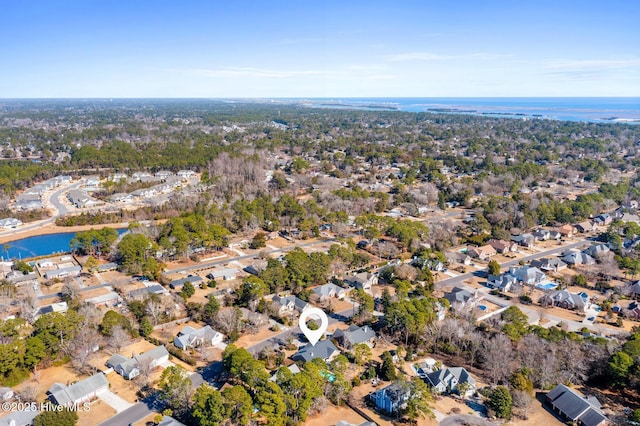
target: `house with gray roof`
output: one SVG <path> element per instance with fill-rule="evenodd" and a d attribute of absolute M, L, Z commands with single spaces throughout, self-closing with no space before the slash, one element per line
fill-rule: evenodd
<path fill-rule="evenodd" d="M 85 192 L 77 189 L 72 189 L 74 190 L 69 191 L 68 196 L 69 201 L 75 206 L 79 208 L 82 208 L 94 206 L 101 203 L 99 201 L 91 197 Z"/>
<path fill-rule="evenodd" d="M 320 301 L 324 301 L 328 300 L 332 298 L 337 298 L 342 299 L 347 295 L 347 290 L 333 283 L 328 283 L 321 286 L 312 289 L 313 293 L 318 297 Z"/>
<path fill-rule="evenodd" d="M 38 277 L 36 272 L 32 272 L 26 275 L 19 271 L 12 271 L 5 276 L 5 279 L 11 283 L 17 286 L 32 286 L 38 284 Z"/>
<path fill-rule="evenodd" d="M 514 276 L 520 282 L 527 285 L 535 285 L 544 282 L 547 278 L 545 274 L 541 270 L 536 267 L 530 266 L 523 266 L 519 268 L 510 267 L 509 273 Z"/>
<path fill-rule="evenodd" d="M 231 280 L 236 279 L 237 274 L 240 272 L 238 269 L 232 268 L 223 268 L 221 269 L 216 269 L 212 270 L 208 275 L 207 273 L 207 278 L 216 280 L 218 279 L 227 280 Z"/>
<path fill-rule="evenodd" d="M 605 244 L 595 244 L 584 250 L 583 252 L 590 256 L 595 258 L 599 258 L 610 251 L 610 248 Z"/>
<path fill-rule="evenodd" d="M 293 375 L 297 374 L 301 372 L 300 368 L 295 364 L 293 364 L 289 366 L 282 366 L 276 371 L 272 375 L 269 380 L 273 382 L 276 382 L 278 378 L 278 373 L 279 373 L 281 369 L 285 369 L 289 371 Z"/>
<path fill-rule="evenodd" d="M 492 288 L 497 289 L 503 292 L 509 292 L 513 286 L 518 282 L 515 276 L 507 273 L 506 274 L 496 275 L 488 275 L 487 281 L 487 285 Z"/>
<path fill-rule="evenodd" d="M 465 394 L 460 396 L 465 397 L 474 393 L 476 389 L 475 379 L 462 367 L 454 367 L 450 368 L 445 368 L 426 374 L 426 381 L 436 390 L 440 393 L 448 393 L 455 392 L 459 393 L 458 385 L 462 383 L 469 383 L 469 389 Z"/>
<path fill-rule="evenodd" d="M 294 361 L 299 361 L 308 362 L 316 358 L 319 358 L 327 362 L 331 361 L 335 357 L 340 353 L 337 347 L 329 340 L 322 340 L 317 342 L 315 346 L 309 343 L 297 352 L 291 356 Z"/>
<path fill-rule="evenodd" d="M 161 422 L 156 426 L 186 426 L 185 424 L 181 422 L 170 416 L 163 416 Z"/>
<path fill-rule="evenodd" d="M 74 266 L 58 267 L 57 269 L 53 269 L 49 270 L 44 273 L 44 279 L 51 279 L 71 277 L 76 277 L 80 275 L 82 267 L 78 265 L 72 265 Z"/>
<path fill-rule="evenodd" d="M 531 248 L 535 246 L 536 239 L 534 235 L 529 233 L 524 233 L 526 234 L 522 234 L 515 236 L 511 236 L 511 240 L 519 245 L 527 248 Z"/>
<path fill-rule="evenodd" d="M 131 358 L 126 357 L 119 354 L 113 355 L 106 363 L 107 367 L 111 368 L 126 379 L 130 380 L 136 377 L 140 374 L 140 364 L 148 362 L 151 369 L 155 368 L 163 363 L 168 361 L 169 354 L 165 346 L 159 346 L 140 355 L 135 355 Z"/>
<path fill-rule="evenodd" d="M 453 264 L 470 265 L 471 263 L 471 257 L 465 253 L 456 251 L 452 251 L 448 252 L 445 252 L 446 259 L 449 264 Z"/>
<path fill-rule="evenodd" d="M 295 311 L 302 312 L 310 307 L 309 303 L 306 302 L 293 295 L 285 296 L 282 297 L 277 295 L 273 297 L 272 301 L 275 307 L 278 311 L 279 315 L 285 315 L 293 313 Z"/>
<path fill-rule="evenodd" d="M 366 421 L 360 424 L 350 423 L 344 420 L 340 420 L 336 425 L 337 426 L 377 426 L 376 423 L 375 423 L 371 421 Z"/>
<path fill-rule="evenodd" d="M 410 396 L 410 391 L 407 385 L 400 382 L 395 382 L 384 388 L 376 391 L 370 394 L 369 398 L 375 405 L 378 410 L 386 413 L 393 414 L 406 407 L 407 402 Z"/>
<path fill-rule="evenodd" d="M 565 289 L 563 290 L 559 290 L 546 295 L 541 298 L 542 303 L 552 304 L 566 309 L 582 311 L 586 311 L 591 305 L 590 298 L 588 294 L 584 292 L 576 293 L 572 293 Z"/>
<path fill-rule="evenodd" d="M 100 393 L 108 390 L 109 386 L 109 382 L 104 374 L 100 372 L 86 379 L 77 382 L 69 386 L 58 383 L 56 383 L 48 390 L 47 394 L 52 403 L 63 406 L 71 407 L 75 404 L 79 404 L 84 402 L 88 402 L 97 397 Z"/>
<path fill-rule="evenodd" d="M 158 426 L 186 426 L 185 424 L 181 422 L 170 416 L 165 415 L 164 417 L 163 415 L 161 422 L 156 425 Z"/>
<path fill-rule="evenodd" d="M 198 329 L 186 325 L 178 334 L 174 341 L 174 345 L 179 348 L 185 350 L 191 348 L 203 346 L 212 346 L 221 343 L 224 339 L 224 335 L 214 330 L 208 325 Z"/>
<path fill-rule="evenodd" d="M 181 289 L 184 285 L 185 283 L 189 282 L 195 287 L 197 287 L 201 285 L 204 281 L 200 276 L 194 275 L 190 275 L 184 278 L 174 280 L 170 282 L 170 288 L 175 289 Z"/>
<path fill-rule="evenodd" d="M 575 250 L 570 250 L 564 252 L 561 258 L 562 261 L 570 265 L 591 265 L 595 264 L 595 260 L 589 254 Z"/>
<path fill-rule="evenodd" d="M 372 347 L 377 335 L 369 325 L 362 326 L 352 325 L 345 330 L 338 329 L 334 332 L 333 337 L 340 345 L 347 349 L 349 349 L 358 344 L 364 343 L 371 347 Z"/>
<path fill-rule="evenodd" d="M 361 272 L 344 278 L 344 282 L 348 285 L 354 287 L 358 289 L 368 290 L 374 285 L 378 284 L 378 275 L 374 273 L 365 272 Z"/>
<path fill-rule="evenodd" d="M 461 309 L 467 307 L 473 307 L 484 298 L 476 292 L 475 294 L 465 289 L 457 287 L 454 287 L 451 292 L 446 293 L 444 296 L 450 303 L 450 306 L 455 309 Z"/>
<path fill-rule="evenodd" d="M 567 268 L 567 264 L 560 259 L 555 257 L 553 258 L 544 258 L 533 260 L 531 262 L 531 266 L 539 269 L 545 272 L 557 272 L 563 270 Z"/>
<path fill-rule="evenodd" d="M 38 410 L 28 406 L 23 410 L 10 412 L 9 414 L 5 416 L 0 418 L 0 426 L 31 426 L 34 418 L 39 414 Z"/>
<path fill-rule="evenodd" d="M 155 284 L 143 288 L 131 290 L 126 294 L 127 298 L 138 300 L 144 299 L 146 297 L 150 294 L 157 294 L 159 295 L 167 293 L 167 290 L 159 284 Z"/>
<path fill-rule="evenodd" d="M 609 420 L 604 414 L 601 409 L 601 405 L 595 397 L 584 397 L 574 390 L 560 383 L 546 395 L 547 403 L 552 407 L 553 411 L 569 421 L 573 422 L 578 425 L 589 426 L 604 426 L 610 424 Z"/>

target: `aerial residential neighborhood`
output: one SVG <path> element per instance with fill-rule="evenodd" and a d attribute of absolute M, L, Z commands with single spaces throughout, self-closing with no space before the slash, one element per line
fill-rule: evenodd
<path fill-rule="evenodd" d="M 640 426 L 640 1 L 319 1 L 219 2 L 46 0 L 1 2 L 0 29 L 0 426 Z"/>
<path fill-rule="evenodd" d="M 64 246 L 40 255 L 3 256 L 0 273 L 5 283 L 3 319 L 5 341 L 43 341 L 44 354 L 27 345 L 18 377 L 5 372 L 6 400 L 29 399 L 67 406 L 82 401 L 93 413 L 77 412 L 79 423 L 107 425 L 145 421 L 199 423 L 188 415 L 194 402 L 179 398 L 209 398 L 202 392 L 214 392 L 225 401 L 240 397 L 238 386 L 259 386 L 248 396 L 260 402 L 266 393 L 292 392 L 292 376 L 305 377 L 309 397 L 304 414 L 284 401 L 284 410 L 300 422 L 328 415 L 338 424 L 389 424 L 402 419 L 424 424 L 470 418 L 558 424 L 568 420 L 585 424 L 612 424 L 630 406 L 611 396 L 597 403 L 578 395 L 600 393 L 607 387 L 605 377 L 617 377 L 611 389 L 630 388 L 629 367 L 619 366 L 630 354 L 640 310 L 636 302 L 640 293 L 634 252 L 640 232 L 631 203 L 609 203 L 588 217 L 580 216 L 563 224 L 558 218 L 529 227 L 499 228 L 483 199 L 442 209 L 437 197 L 414 198 L 418 208 L 403 201 L 395 205 L 393 215 L 373 214 L 363 208 L 341 218 L 312 210 L 335 203 L 336 194 L 359 194 L 363 185 L 327 185 L 341 180 L 323 171 L 323 163 L 309 154 L 302 159 L 280 150 L 265 157 L 285 170 L 267 170 L 255 185 L 270 187 L 276 179 L 313 182 L 310 195 L 297 183 L 295 191 L 280 190 L 280 207 L 268 217 L 255 215 L 273 201 L 257 194 L 251 207 L 239 198 L 230 212 L 217 216 L 190 211 L 185 203 L 177 215 L 159 213 L 151 219 L 135 220 L 133 216 L 162 201 L 164 206 L 224 190 L 221 180 L 205 181 L 201 171 L 173 170 L 51 178 L 45 183 L 34 183 L 46 218 L 26 223 L 23 205 L 9 203 L 13 216 L 2 219 L 6 255 L 11 252 L 15 239 L 48 230 L 53 242 L 65 235 Z M 374 199 L 398 198 L 393 185 L 403 184 L 418 191 L 437 190 L 422 183 L 402 183 L 410 163 L 384 166 Z M 297 327 L 298 317 L 312 308 L 321 308 L 329 317 L 319 342 L 313 345 Z M 511 399 L 508 416 L 496 404 L 506 393 Z M 292 222 L 293 209 L 301 209 L 314 221 L 303 225 L 304 215 Z M 603 188 L 585 185 L 577 189 L 583 198 Z M 38 413 L 6 418 L 17 423 L 31 421 Z M 362 171 L 375 166 L 363 157 L 357 157 Z M 451 182 L 461 178 L 451 166 L 445 170 Z M 227 158 L 208 171 L 225 170 L 231 160 Z M 244 419 L 260 419 L 260 407 Z M 242 206 L 253 219 L 237 216 Z M 142 186 L 158 192 L 142 196 Z"/>

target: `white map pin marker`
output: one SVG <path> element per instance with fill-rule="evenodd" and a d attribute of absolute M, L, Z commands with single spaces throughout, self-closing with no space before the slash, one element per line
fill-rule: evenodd
<path fill-rule="evenodd" d="M 325 332 L 328 326 L 328 318 L 324 311 L 318 308 L 314 307 L 313 308 L 307 309 L 302 312 L 299 318 L 299 326 L 301 330 L 313 347 L 317 343 Z M 321 324 L 317 330 L 312 330 L 307 327 L 306 322 L 309 317 L 320 320 Z"/>

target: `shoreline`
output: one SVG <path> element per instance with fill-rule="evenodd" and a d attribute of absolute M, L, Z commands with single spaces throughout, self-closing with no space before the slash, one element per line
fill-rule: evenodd
<path fill-rule="evenodd" d="M 129 223 L 125 222 L 126 223 L 116 223 L 92 225 L 83 225 L 66 227 L 53 224 L 47 225 L 39 228 L 22 231 L 18 229 L 11 233 L 3 235 L 0 235 L 0 244 L 4 244 L 31 237 L 43 235 L 63 233 L 70 233 L 90 230 L 91 229 L 100 229 L 106 227 L 120 229 L 128 227 Z"/>

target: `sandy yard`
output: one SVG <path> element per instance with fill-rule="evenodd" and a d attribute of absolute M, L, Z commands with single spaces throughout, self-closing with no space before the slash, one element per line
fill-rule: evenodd
<path fill-rule="evenodd" d="M 136 403 L 138 398 L 136 394 L 139 389 L 139 387 L 134 380 L 125 380 L 122 376 L 115 372 L 108 373 L 106 376 L 109 381 L 110 385 L 110 391 L 119 396 L 125 400 L 130 403 Z"/>
<path fill-rule="evenodd" d="M 236 342 L 232 343 L 237 347 L 247 348 L 252 346 L 257 343 L 274 336 L 280 334 L 284 330 L 272 331 L 269 328 L 265 327 L 255 334 L 243 334 Z"/>
<path fill-rule="evenodd" d="M 77 425 L 80 426 L 91 426 L 96 425 L 108 419 L 116 414 L 116 410 L 104 402 L 98 399 L 92 402 L 89 411 L 80 411 L 77 413 L 79 418 Z"/>
<path fill-rule="evenodd" d="M 335 425 L 342 420 L 355 424 L 361 424 L 367 420 L 348 407 L 344 406 L 338 407 L 331 404 L 322 413 L 314 417 L 308 417 L 304 424 L 306 426 L 331 426 Z"/>
<path fill-rule="evenodd" d="M 82 300 L 87 300 L 87 299 L 107 294 L 111 292 L 111 290 L 105 287 L 101 287 L 101 288 L 92 289 L 87 291 L 81 292 L 79 298 Z"/>
<path fill-rule="evenodd" d="M 179 331 L 188 326 L 198 329 L 202 327 L 201 325 L 197 323 L 192 321 L 182 322 L 180 324 L 174 323 L 170 324 L 162 325 L 156 329 L 152 332 L 151 336 L 165 342 L 172 342 L 177 335 Z"/>
<path fill-rule="evenodd" d="M 43 401 L 47 398 L 46 393 L 51 386 L 55 383 L 59 383 L 67 385 L 87 377 L 83 375 L 78 374 L 70 363 L 62 366 L 52 367 L 40 370 L 36 373 L 38 378 L 36 381 L 33 374 L 31 375 L 32 379 L 24 382 L 18 385 L 13 388 L 16 393 L 21 392 L 27 385 L 35 385 L 38 390 L 37 397 L 37 401 Z"/>
<path fill-rule="evenodd" d="M 151 423 L 151 424 L 155 424 L 154 422 L 155 416 L 160 413 L 153 412 L 144 418 L 132 424 L 132 426 L 146 426 Z"/>

